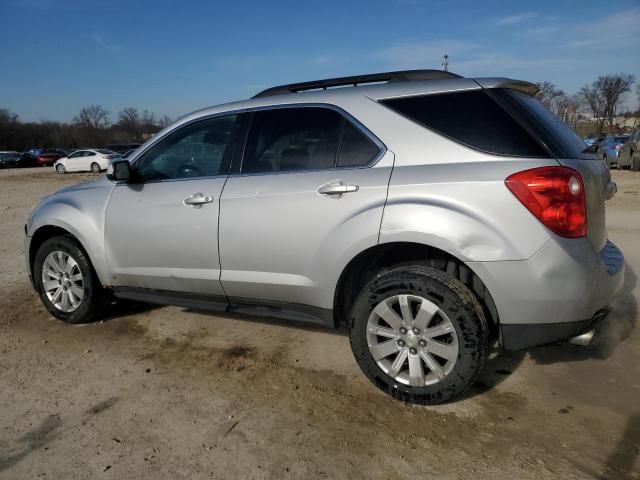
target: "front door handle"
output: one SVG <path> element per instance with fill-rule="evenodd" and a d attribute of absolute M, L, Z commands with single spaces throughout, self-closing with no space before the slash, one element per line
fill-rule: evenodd
<path fill-rule="evenodd" d="M 328 184 L 320 186 L 317 191 L 320 195 L 340 196 L 344 194 L 349 193 L 355 192 L 359 190 L 359 186 L 353 184 L 347 185 L 340 183 L 335 184 Z"/>
<path fill-rule="evenodd" d="M 213 198 L 209 196 L 205 196 L 205 195 L 201 193 L 197 193 L 186 197 L 183 201 L 184 205 L 195 207 L 200 207 L 204 204 L 211 203 L 213 202 Z"/>

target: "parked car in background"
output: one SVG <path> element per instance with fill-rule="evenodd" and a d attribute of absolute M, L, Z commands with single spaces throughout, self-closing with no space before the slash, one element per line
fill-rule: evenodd
<path fill-rule="evenodd" d="M 19 162 L 21 154 L 15 151 L 0 151 L 0 168 L 14 168 L 19 166 Z"/>
<path fill-rule="evenodd" d="M 640 128 L 632 134 L 619 151 L 618 160 L 618 168 L 629 168 L 634 171 L 640 171 Z"/>
<path fill-rule="evenodd" d="M 50 166 L 54 164 L 57 160 L 67 155 L 66 151 L 62 149 L 43 149 L 37 156 L 37 164 L 41 166 Z"/>
<path fill-rule="evenodd" d="M 61 174 L 69 172 L 73 172 L 90 171 L 96 173 L 107 169 L 111 161 L 122 158 L 120 154 L 106 149 L 86 149 L 74 151 L 67 157 L 60 158 L 55 162 L 54 166 L 57 172 Z"/>
<path fill-rule="evenodd" d="M 629 135 L 608 135 L 597 148 L 596 151 L 598 155 L 605 163 L 610 168 L 614 166 L 618 169 L 618 163 L 619 153 L 627 140 L 629 139 Z"/>
<path fill-rule="evenodd" d="M 131 144 L 115 144 L 107 145 L 105 148 L 114 152 L 118 153 L 123 154 L 131 150 L 135 150 L 141 146 L 141 144 L 133 143 L 129 143 Z"/>
<path fill-rule="evenodd" d="M 39 166 L 37 158 L 39 156 L 32 151 L 27 151 L 20 154 L 19 167 L 34 167 Z"/>
<path fill-rule="evenodd" d="M 129 150 L 121 156 L 124 158 L 127 158 L 133 154 L 136 150 L 137 149 L 132 149 L 130 150 Z"/>
<path fill-rule="evenodd" d="M 577 337 L 574 341 L 588 342 L 596 325 L 605 318 L 624 281 L 624 256 L 607 237 L 605 203 L 617 190 L 604 163 L 586 150 L 583 140 L 535 99 L 535 84 L 503 78 L 466 78 L 444 71 L 404 71 L 315 81 L 271 88 L 246 101 L 200 110 L 181 119 L 125 160 L 114 161 L 104 177 L 45 197 L 30 213 L 25 228 L 25 254 L 30 277 L 48 312 L 69 323 L 85 322 L 105 314 L 112 297 L 193 308 L 282 317 L 329 326 L 346 325 L 356 362 L 375 386 L 399 400 L 416 403 L 442 403 L 459 396 L 475 382 L 495 342 L 510 351 Z"/>

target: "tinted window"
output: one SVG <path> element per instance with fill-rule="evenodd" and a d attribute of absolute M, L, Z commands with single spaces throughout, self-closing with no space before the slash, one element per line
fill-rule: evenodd
<path fill-rule="evenodd" d="M 615 137 L 615 141 L 618 143 L 624 143 L 630 138 L 627 136 L 617 136 L 619 137 Z"/>
<path fill-rule="evenodd" d="M 360 166 L 368 164 L 379 152 L 379 147 L 375 144 L 361 131 L 348 121 L 345 121 L 339 148 L 338 155 L 337 166 Z"/>
<path fill-rule="evenodd" d="M 182 127 L 162 140 L 143 155 L 138 163 L 137 171 L 142 180 L 189 178 L 226 174 L 232 150 L 232 132 L 236 123 L 236 115 L 218 117 L 198 122 Z"/>
<path fill-rule="evenodd" d="M 557 158 L 574 158 L 597 159 L 595 155 L 585 152 L 586 147 L 580 137 L 568 126 L 533 97 L 521 91 L 501 89 L 490 90 L 494 96 L 506 106 L 513 109 L 522 116 L 523 120 L 539 137 Z"/>
<path fill-rule="evenodd" d="M 521 126 L 501 107 L 483 91 L 466 91 L 440 94 L 417 96 L 386 100 L 382 103 L 426 127 L 473 148 L 487 152 L 502 155 L 536 157 L 549 157 L 546 152 L 525 129 Z"/>
<path fill-rule="evenodd" d="M 255 112 L 252 121 L 242 166 L 242 173 L 278 172 L 315 170 L 349 166 L 359 166 L 368 164 L 379 152 L 379 147 L 341 114 L 332 109 L 315 107 L 273 109 Z"/>
<path fill-rule="evenodd" d="M 343 117 L 334 110 L 312 107 L 304 108 L 287 108 L 259 111 L 254 113 L 242 167 L 242 173 L 274 172 L 334 168 L 340 134 L 343 124 Z"/>

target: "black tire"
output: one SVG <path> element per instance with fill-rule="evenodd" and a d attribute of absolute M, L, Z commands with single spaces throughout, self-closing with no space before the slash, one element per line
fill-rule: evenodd
<path fill-rule="evenodd" d="M 61 164 L 57 164 L 55 168 L 57 172 L 57 173 L 61 174 L 65 174 L 66 172 L 66 168 Z"/>
<path fill-rule="evenodd" d="M 393 268 L 381 274 L 367 285 L 360 293 L 351 311 L 349 322 L 351 347 L 356 360 L 365 375 L 380 389 L 398 400 L 415 404 L 438 404 L 447 402 L 462 395 L 476 380 L 487 358 L 490 336 L 486 318 L 477 298 L 470 289 L 457 279 L 440 270 L 430 267 L 417 265 Z M 421 387 L 408 385 L 398 381 L 387 375 L 378 365 L 370 352 L 367 339 L 367 323 L 372 310 L 383 300 L 399 294 L 410 294 L 422 297 L 437 305 L 449 318 L 457 334 L 459 350 L 457 360 L 450 373 L 437 383 Z"/>
<path fill-rule="evenodd" d="M 85 252 L 72 235 L 63 235 L 50 238 L 41 245 L 36 254 L 33 267 L 33 277 L 36 288 L 45 307 L 55 317 L 70 324 L 86 323 L 94 320 L 104 313 L 109 304 L 109 296 L 107 292 L 102 286 Z M 84 295 L 77 309 L 71 312 L 65 312 L 57 308 L 49 299 L 44 289 L 42 277 L 43 264 L 48 255 L 55 251 L 61 251 L 72 257 L 78 265 L 82 278 L 84 290 Z"/>
<path fill-rule="evenodd" d="M 94 162 L 93 164 L 92 162 L 90 169 L 91 167 L 91 172 L 95 173 L 99 173 L 101 170 L 99 164 Z"/>

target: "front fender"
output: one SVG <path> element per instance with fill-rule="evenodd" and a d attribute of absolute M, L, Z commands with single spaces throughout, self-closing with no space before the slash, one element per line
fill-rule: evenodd
<path fill-rule="evenodd" d="M 85 250 L 102 284 L 108 285 L 108 276 L 105 253 L 104 235 L 105 213 L 109 198 L 114 185 L 106 179 L 101 180 L 64 189 L 46 198 L 37 206 L 28 219 L 26 233 L 28 237 L 33 237 L 42 227 L 56 227 L 66 230 L 78 240 Z M 30 252 L 24 253 L 29 259 Z"/>

